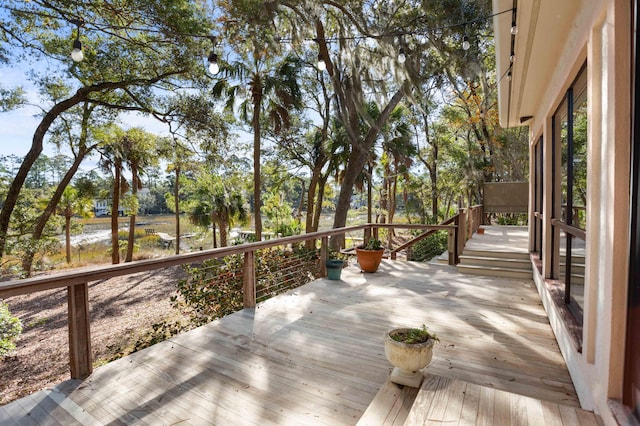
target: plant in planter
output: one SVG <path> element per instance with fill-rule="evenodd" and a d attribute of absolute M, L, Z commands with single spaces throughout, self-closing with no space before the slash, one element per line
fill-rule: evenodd
<path fill-rule="evenodd" d="M 340 280 L 341 275 L 341 271 L 344 266 L 344 261 L 341 259 L 330 259 L 326 261 L 327 277 L 330 280 Z"/>
<path fill-rule="evenodd" d="M 395 367 L 390 378 L 392 382 L 411 387 L 418 388 L 420 385 L 424 376 L 420 370 L 424 368 L 431 362 L 433 353 L 433 346 L 435 342 L 439 340 L 435 334 L 428 331 L 424 324 L 421 328 L 399 328 L 393 329 L 385 334 L 385 354 L 390 362 Z"/>
<path fill-rule="evenodd" d="M 382 245 L 380 240 L 372 238 L 364 245 L 357 246 L 355 250 L 358 264 L 363 272 L 376 272 L 381 262 L 384 252 L 384 248 Z"/>

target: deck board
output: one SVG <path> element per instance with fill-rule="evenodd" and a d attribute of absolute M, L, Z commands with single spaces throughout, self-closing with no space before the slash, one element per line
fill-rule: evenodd
<path fill-rule="evenodd" d="M 438 376 L 425 371 L 425 378 L 419 390 L 412 408 L 406 418 L 405 426 L 456 424 L 460 425 L 495 426 L 572 426 L 597 424 L 597 418 L 594 414 L 575 407 L 560 405 L 550 401 L 543 401 L 509 392 Z M 449 406 L 456 409 L 449 410 Z"/>
<path fill-rule="evenodd" d="M 391 327 L 426 324 L 441 340 L 434 350 L 434 358 L 428 372 L 459 381 L 448 392 L 465 394 L 461 400 L 442 394 L 442 406 L 424 406 L 448 422 L 457 418 L 460 424 L 476 424 L 480 402 L 493 399 L 492 411 L 497 419 L 527 419 L 552 415 L 567 418 L 579 416 L 573 411 L 545 412 L 540 404 L 531 406 L 528 399 L 516 399 L 505 412 L 504 394 L 494 393 L 501 390 L 575 407 L 579 406 L 575 391 L 532 281 L 461 275 L 452 267 L 385 260 L 377 274 L 362 274 L 353 266 L 342 271 L 342 281 L 318 280 L 258 305 L 255 309 L 246 309 L 96 369 L 87 380 L 68 382 L 0 408 L 0 421 L 7 419 L 23 425 L 49 416 L 51 424 L 67 420 L 81 424 L 282 424 L 355 425 L 381 388 L 385 387 L 391 367 L 384 355 L 383 335 Z M 409 412 L 418 390 L 395 393 L 392 388 L 384 398 L 391 408 L 384 413 L 368 412 L 369 424 L 401 424 Z"/>

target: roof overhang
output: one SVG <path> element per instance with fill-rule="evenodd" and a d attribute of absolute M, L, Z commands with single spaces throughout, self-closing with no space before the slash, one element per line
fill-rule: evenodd
<path fill-rule="evenodd" d="M 511 127 L 523 125 L 538 113 L 539 106 L 561 58 L 561 54 L 570 34 L 574 29 L 575 18 L 579 11 L 581 2 L 576 0 L 493 0 L 494 24 L 496 67 L 498 82 L 498 103 L 500 123 L 502 127 Z M 511 34 L 512 20 L 514 16 L 518 31 L 516 35 Z"/>

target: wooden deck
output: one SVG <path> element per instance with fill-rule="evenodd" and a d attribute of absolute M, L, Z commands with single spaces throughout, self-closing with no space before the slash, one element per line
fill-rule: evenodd
<path fill-rule="evenodd" d="M 454 424 L 459 425 L 510 425 L 543 426 L 597 426 L 600 419 L 591 412 L 577 408 L 494 389 L 434 375 L 427 374 L 404 425 L 410 426 Z"/>
<path fill-rule="evenodd" d="M 261 424 L 356 424 L 388 377 L 391 367 L 384 356 L 383 333 L 391 327 L 426 324 L 441 340 L 434 350 L 434 360 L 427 372 L 440 376 L 570 406 L 579 406 L 575 391 L 532 281 L 525 281 L 461 275 L 452 267 L 384 260 L 381 268 L 376 274 L 362 274 L 354 266 L 343 270 L 342 281 L 319 280 L 260 304 L 254 309 L 244 310 L 99 368 L 85 381 L 71 380 L 0 408 L 0 424 L 151 424 Z"/>

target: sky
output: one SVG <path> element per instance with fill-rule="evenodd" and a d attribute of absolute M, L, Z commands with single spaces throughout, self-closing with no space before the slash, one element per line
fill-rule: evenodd
<path fill-rule="evenodd" d="M 38 108 L 32 106 L 28 106 L 9 112 L 0 112 L 0 155 L 5 155 L 14 154 L 23 156 L 29 149 L 33 134 L 38 124 L 38 120 L 33 116 L 38 113 Z M 24 71 L 13 68 L 2 67 L 0 70 L 0 84 L 3 89 L 8 89 L 16 85 L 24 84 Z M 34 89 L 25 87 L 30 98 L 35 95 Z"/>
<path fill-rule="evenodd" d="M 33 135 L 41 119 L 37 116 L 41 111 L 37 106 L 30 105 L 8 112 L 0 112 L 0 155 L 13 155 L 23 156 L 28 152 L 31 146 Z M 14 67 L 0 66 L 0 88 L 7 89 L 17 86 L 23 86 L 28 100 L 33 103 L 37 103 L 39 98 L 36 89 L 25 77 L 27 71 L 26 67 Z M 123 128 L 141 127 L 150 132 L 161 135 L 168 135 L 167 126 L 150 117 L 132 113 L 121 115 L 120 124 Z M 51 144 L 46 144 L 46 137 L 43 151 L 45 155 L 52 156 L 57 154 L 56 148 Z M 63 154 L 70 155 L 70 153 L 62 152 Z"/>

